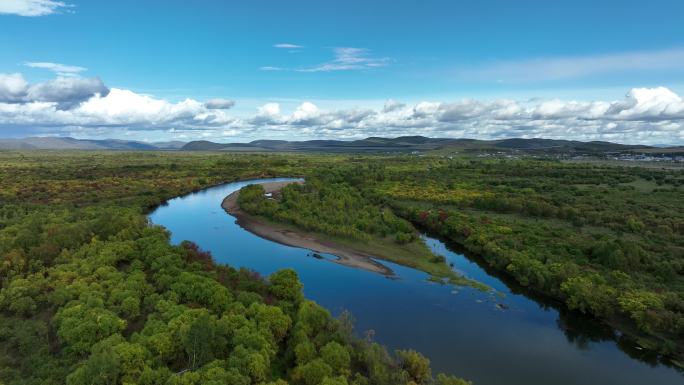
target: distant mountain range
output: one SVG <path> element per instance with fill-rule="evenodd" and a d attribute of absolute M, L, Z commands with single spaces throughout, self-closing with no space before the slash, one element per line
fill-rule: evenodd
<path fill-rule="evenodd" d="M 652 149 L 653 147 L 641 145 L 627 145 L 598 141 L 587 142 L 563 140 L 541 139 L 526 139 L 518 138 L 498 140 L 455 139 L 443 138 L 430 138 L 419 136 L 405 136 L 394 138 L 370 137 L 365 139 L 352 141 L 328 140 L 293 141 L 273 140 L 258 140 L 247 143 L 218 143 L 207 141 L 193 141 L 186 144 L 180 149 L 188 151 L 254 151 L 327 152 L 401 152 L 451 150 L 456 151 L 507 151 L 575 153 L 624 151 L 646 149 Z"/>
<path fill-rule="evenodd" d="M 178 141 L 148 143 L 137 141 L 131 141 L 112 139 L 99 140 L 77 139 L 69 137 L 30 137 L 19 139 L 0 139 L 0 150 L 29 150 L 33 149 L 52 150 L 178 150 L 187 143 Z"/>
<path fill-rule="evenodd" d="M 453 151 L 468 152 L 481 152 L 485 151 L 502 152 L 520 151 L 528 153 L 599 153 L 629 151 L 658 152 L 667 152 L 676 148 L 664 148 L 641 145 L 626 145 L 600 141 L 583 142 L 578 141 L 543 139 L 526 139 L 518 138 L 498 140 L 455 139 L 443 138 L 431 138 L 420 136 L 405 136 L 394 138 L 371 137 L 364 139 L 351 141 L 333 140 L 288 141 L 282 140 L 257 140 L 247 143 L 219 143 L 208 141 L 192 141 L 187 143 L 179 141 L 159 142 L 147 142 L 110 139 L 101 140 L 79 139 L 67 137 L 34 137 L 19 139 L 0 139 L 0 150 L 27 150 L 36 149 L 59 150 L 169 150 L 247 152 L 327 152 L 350 153 L 425 152 Z"/>

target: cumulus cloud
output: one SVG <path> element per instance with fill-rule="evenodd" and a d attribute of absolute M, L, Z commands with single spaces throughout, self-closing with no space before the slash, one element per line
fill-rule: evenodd
<path fill-rule="evenodd" d="M 406 105 L 403 103 L 390 99 L 385 102 L 385 103 L 382 111 L 386 113 L 394 111 L 405 107 Z"/>
<path fill-rule="evenodd" d="M 389 58 L 381 57 L 373 57 L 370 50 L 364 48 L 342 47 L 333 48 L 334 59 L 328 62 L 317 65 L 313 67 L 299 69 L 300 72 L 322 72 L 339 71 L 358 70 L 369 69 L 387 66 L 390 60 Z"/>
<path fill-rule="evenodd" d="M 657 88 L 642 88 L 632 89 L 627 95 L 625 101 L 612 104 L 606 112 L 619 119 L 628 120 L 642 119 L 647 120 L 666 118 L 675 119 L 684 119 L 684 102 L 680 96 L 665 87 L 659 87 Z"/>
<path fill-rule="evenodd" d="M 99 78 L 59 77 L 55 79 L 40 83 L 30 84 L 18 73 L 12 74 L 0 74 L 0 103 L 15 103 L 44 102 L 55 103 L 58 109 L 69 109 L 97 95 L 107 95 L 109 90 Z"/>
<path fill-rule="evenodd" d="M 28 86 L 27 82 L 20 73 L 4 74 L 0 73 L 0 103 L 15 103 L 24 101 L 27 92 Z"/>
<path fill-rule="evenodd" d="M 106 96 L 110 91 L 99 78 L 60 78 L 30 86 L 27 91 L 27 99 L 31 101 L 52 102 L 56 102 L 59 109 L 69 109 L 97 95 Z"/>
<path fill-rule="evenodd" d="M 310 102 L 301 103 L 291 114 L 283 114 L 278 103 L 270 103 L 260 107 L 256 116 L 249 122 L 252 127 L 267 127 L 275 131 L 285 131 L 322 137 L 355 138 L 371 136 L 422 135 L 437 137 L 463 137 L 483 139 L 518 137 L 530 138 L 535 137 L 582 140 L 606 140 L 627 143 L 684 144 L 684 101 L 675 92 L 663 87 L 653 88 L 637 88 L 630 91 L 622 101 L 574 101 L 552 100 L 528 101 L 502 100 L 484 101 L 469 99 L 452 102 L 421 102 L 411 105 L 390 100 L 379 110 L 368 109 L 322 110 Z"/>
<path fill-rule="evenodd" d="M 33 17 L 38 16 L 43 16 L 55 13 L 65 8 L 66 8 L 71 6 L 61 1 L 47 0 L 2 0 L 0 3 L 0 14 L 10 14 Z"/>
<path fill-rule="evenodd" d="M 179 117 L 187 117 L 192 118 L 193 114 L 201 108 L 201 103 L 188 100 L 177 104 L 173 104 L 161 99 L 157 99 L 150 96 L 138 94 L 128 90 L 114 88 L 106 97 L 94 97 L 72 112 L 75 116 L 88 117 L 95 119 L 101 119 L 104 124 L 129 124 L 146 122 L 153 124 L 160 121 L 172 120 Z"/>
<path fill-rule="evenodd" d="M 276 116 L 280 114 L 280 105 L 277 103 L 267 103 L 262 106 L 258 108 L 258 115 L 263 116 Z"/>
<path fill-rule="evenodd" d="M 266 103 L 258 108 L 256 115 L 248 119 L 248 124 L 255 126 L 273 126 L 286 123 L 281 115 L 280 103 Z"/>
<path fill-rule="evenodd" d="M 203 103 L 190 99 L 175 103 L 123 89 L 112 88 L 107 95 L 97 95 L 69 110 L 60 110 L 57 103 L 33 101 L 28 103 L 0 104 L 0 126 L 35 125 L 39 126 L 70 127 L 82 130 L 97 130 L 102 127 L 125 127 L 130 130 L 152 130 L 176 128 L 182 130 L 203 129 L 228 126 L 234 119 L 228 116 L 221 110 L 208 110 Z"/>
<path fill-rule="evenodd" d="M 282 108 L 279 103 L 264 103 L 251 114 L 233 115 L 232 110 L 217 108 L 232 105 L 228 99 L 202 102 L 191 99 L 175 102 L 114 87 L 108 92 L 96 92 L 83 101 L 62 109 L 67 94 L 65 83 L 79 78 L 60 78 L 38 85 L 29 85 L 20 74 L 0 74 L 0 135 L 6 127 L 47 127 L 52 130 L 85 136 L 111 136 L 112 130 L 137 131 L 163 131 L 176 138 L 191 139 L 203 138 L 228 139 L 232 136 L 242 138 L 279 138 L 286 139 L 329 138 L 348 139 L 375 136 L 422 135 L 434 137 L 461 137 L 481 139 L 520 137 L 526 138 L 537 137 L 580 140 L 605 140 L 626 143 L 661 144 L 684 144 L 684 101 L 676 92 L 664 87 L 631 89 L 622 100 L 610 101 L 527 100 L 487 100 L 465 99 L 451 102 L 425 101 L 411 104 L 388 100 L 383 107 L 375 109 L 364 107 L 341 109 L 325 109 L 308 100 L 293 108 Z M 73 92 L 73 100 L 79 100 L 89 93 Z M 56 95 L 46 91 L 49 85 L 59 91 Z"/>
<path fill-rule="evenodd" d="M 26 62 L 25 65 L 29 67 L 34 68 L 46 69 L 64 77 L 78 76 L 78 74 L 87 70 L 87 68 L 82 67 L 78 66 L 66 65 L 58 63 L 46 62 Z"/>
<path fill-rule="evenodd" d="M 211 99 L 206 101 L 204 106 L 208 109 L 228 109 L 232 108 L 235 104 L 235 101 L 227 99 L 215 98 L 216 99 Z"/>

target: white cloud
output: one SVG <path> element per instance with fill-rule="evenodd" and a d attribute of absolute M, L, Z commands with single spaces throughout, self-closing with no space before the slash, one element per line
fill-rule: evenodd
<path fill-rule="evenodd" d="M 579 78 L 600 75 L 641 71 L 681 70 L 684 66 L 684 48 L 674 48 L 665 50 L 631 52 L 599 55 L 556 57 L 531 59 L 516 61 L 507 61 L 459 71 L 458 76 L 465 80 L 492 80 L 505 83 L 533 82 L 538 81 L 550 81 Z"/>
<path fill-rule="evenodd" d="M 342 47 L 333 48 L 334 59 L 314 66 L 294 69 L 276 66 L 263 66 L 258 69 L 262 71 L 280 71 L 293 70 L 299 72 L 328 72 L 336 71 L 367 70 L 386 66 L 390 63 L 390 59 L 385 57 L 375 57 L 371 55 L 371 51 L 364 48 Z M 280 48 L 292 48 L 287 44 L 279 44 Z"/>
<path fill-rule="evenodd" d="M 82 67 L 78 66 L 66 65 L 58 63 L 46 62 L 26 62 L 25 65 L 32 68 L 36 68 L 45 69 L 53 72 L 61 76 L 65 77 L 74 76 L 78 76 L 78 74 L 87 70 L 87 68 Z"/>
<path fill-rule="evenodd" d="M 257 126 L 264 125 L 277 125 L 285 122 L 283 120 L 281 117 L 281 111 L 279 103 L 266 103 L 258 108 L 257 114 L 253 117 L 249 119 L 250 124 Z"/>
<path fill-rule="evenodd" d="M 386 112 L 391 112 L 402 108 L 406 106 L 404 105 L 406 104 L 390 99 L 385 102 L 385 103 L 383 107 L 383 112 L 388 113 Z"/>
<path fill-rule="evenodd" d="M 27 16 L 31 17 L 36 16 L 42 16 L 52 14 L 71 6 L 63 2 L 51 0 L 2 0 L 0 3 L 0 14 L 12 14 L 22 16 Z"/>
<path fill-rule="evenodd" d="M 20 73 L 4 74 L 0 73 L 0 102 L 9 103 L 19 102 L 24 100 L 28 87 L 28 83 Z"/>
<path fill-rule="evenodd" d="M 181 118 L 191 118 L 202 109 L 202 104 L 188 99 L 182 102 L 174 104 L 161 99 L 157 99 L 150 96 L 138 94 L 128 90 L 114 88 L 106 97 L 93 97 L 73 111 L 74 117 L 85 117 L 95 120 L 100 120 L 104 124 L 132 124 L 139 123 L 155 125 L 160 122 L 172 121 Z"/>
<path fill-rule="evenodd" d="M 258 112 L 259 110 L 259 115 L 268 116 L 275 116 L 279 114 L 280 114 L 280 105 L 277 103 L 268 103 L 258 108 Z"/>
<path fill-rule="evenodd" d="M 318 107 L 310 102 L 305 102 L 298 106 L 292 115 L 292 122 L 305 122 L 311 119 L 316 118 L 319 113 Z"/>
<path fill-rule="evenodd" d="M 71 108 L 87 100 L 96 95 L 106 95 L 109 91 L 99 78 L 59 77 L 55 79 L 40 83 L 30 85 L 19 72 L 12 74 L 0 74 L 0 103 L 52 102 L 56 104 L 59 109 L 66 109 Z"/>
<path fill-rule="evenodd" d="M 627 143 L 658 144 L 684 144 L 684 99 L 668 88 L 635 88 L 619 101 L 517 100 L 483 100 L 467 99 L 449 102 L 426 101 L 410 104 L 389 100 L 381 108 L 324 109 L 309 101 L 284 110 L 279 103 L 265 103 L 252 114 L 233 115 L 233 110 L 210 108 L 214 106 L 228 106 L 231 102 L 226 100 L 202 102 L 191 99 L 174 102 L 113 87 L 110 92 L 89 94 L 94 87 L 85 87 L 88 92 L 70 92 L 78 87 L 68 82 L 89 80 L 77 78 L 58 78 L 50 82 L 29 85 L 20 74 L 0 74 L 0 137 L 5 130 L 45 128 L 44 133 L 67 133 L 79 136 L 113 136 L 135 131 L 166 132 L 174 136 L 185 135 L 190 139 L 204 137 L 229 141 L 231 137 L 248 138 L 279 138 L 283 139 L 328 138 L 348 139 L 376 136 L 422 135 L 434 137 L 462 137 L 484 139 L 519 137 L 527 138 L 536 137 L 581 140 L 606 140 Z M 65 101 L 77 100 L 65 109 Z M 47 93 L 48 88 L 58 91 Z M 85 101 L 78 101 L 88 94 Z"/>
<path fill-rule="evenodd" d="M 303 72 L 324 72 L 337 71 L 360 70 L 377 68 L 386 66 L 390 63 L 390 58 L 380 57 L 373 57 L 370 50 L 363 48 L 343 47 L 333 48 L 335 58 L 331 61 L 312 67 L 297 70 Z"/>
<path fill-rule="evenodd" d="M 622 101 L 571 101 L 553 100 L 526 102 L 510 100 L 481 101 L 469 99 L 453 102 L 422 102 L 411 105 L 389 100 L 381 110 L 357 109 L 325 111 L 310 102 L 301 103 L 291 114 L 283 114 L 278 103 L 270 103 L 260 107 L 256 116 L 247 122 L 249 133 L 258 130 L 260 135 L 269 130 L 287 139 L 292 139 L 293 132 L 310 137 L 358 138 L 372 136 L 423 135 L 437 137 L 463 137 L 485 139 L 516 137 L 538 137 L 581 140 L 610 140 L 625 143 L 684 144 L 684 103 L 681 98 L 669 89 L 661 87 L 652 89 L 632 89 Z M 287 132 L 287 137 L 278 133 Z"/>
<path fill-rule="evenodd" d="M 631 90 L 627 95 L 625 102 L 615 103 L 611 106 L 608 112 L 620 119 L 628 120 L 633 119 L 651 119 L 661 117 L 668 117 L 674 119 L 684 119 L 684 102 L 681 97 L 665 87 L 659 87 L 657 88 L 639 88 Z"/>
<path fill-rule="evenodd" d="M 84 101 L 88 100 L 94 96 L 106 96 L 110 91 L 99 78 L 59 78 L 30 86 L 27 92 L 27 99 L 33 101 L 52 102 L 56 102 L 61 110 L 71 108 Z"/>
<path fill-rule="evenodd" d="M 272 47 L 276 48 L 285 49 L 299 49 L 303 48 L 303 46 L 295 44 L 287 43 L 278 43 L 280 44 L 276 44 Z"/>

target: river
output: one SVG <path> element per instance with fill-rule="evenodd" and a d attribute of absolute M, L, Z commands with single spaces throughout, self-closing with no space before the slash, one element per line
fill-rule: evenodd
<path fill-rule="evenodd" d="M 488 270 L 476 259 L 452 250 L 439 240 L 423 235 L 426 242 L 433 251 L 446 257 L 456 270 L 495 289 L 500 294 L 484 293 L 474 289 L 426 282 L 426 273 L 381 261 L 395 272 L 395 277 L 389 278 L 379 274 L 344 266 L 330 261 L 334 256 L 324 254 L 324 259 L 314 258 L 308 250 L 286 246 L 263 239 L 244 230 L 221 207 L 222 200 L 231 193 L 250 183 L 244 181 L 221 185 L 170 200 L 149 215 L 151 222 L 166 227 L 171 233 L 174 244 L 189 239 L 212 253 L 216 261 L 236 267 L 247 267 L 265 276 L 281 268 L 295 268 L 304 284 L 305 295 L 330 310 L 335 316 L 348 309 L 354 316 L 357 334 L 364 335 L 366 330 L 373 330 L 374 340 L 392 349 L 414 348 L 431 359 L 433 373 L 446 372 L 474 381 L 475 385 L 544 385 L 609 384 L 631 385 L 684 384 L 684 375 L 672 367 L 661 364 L 654 354 L 637 348 L 630 342 L 620 338 L 618 333 L 585 316 L 566 311 L 552 302 L 535 297 L 514 283 Z M 266 182 L 291 180 L 286 178 L 272 178 L 257 181 Z"/>

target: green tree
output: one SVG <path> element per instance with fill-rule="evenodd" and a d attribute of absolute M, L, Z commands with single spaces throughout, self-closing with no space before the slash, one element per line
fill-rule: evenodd
<path fill-rule="evenodd" d="M 410 378 L 418 384 L 427 384 L 432 378 L 429 360 L 419 353 L 414 350 L 401 350 L 396 352 L 399 358 L 401 367 L 407 372 Z"/>
<path fill-rule="evenodd" d="M 118 383 L 119 375 L 119 357 L 110 349 L 106 349 L 101 351 L 97 352 L 90 356 L 86 362 L 72 373 L 66 377 L 66 381 L 67 385 L 114 385 Z"/>
<path fill-rule="evenodd" d="M 60 338 L 69 345 L 72 350 L 79 353 L 85 353 L 89 351 L 93 344 L 123 330 L 126 326 L 126 322 L 118 317 L 111 311 L 97 307 L 90 307 L 81 303 L 73 303 L 72 305 L 61 309 L 56 316 L 59 327 L 57 332 Z"/>
<path fill-rule="evenodd" d="M 331 341 L 321 348 L 321 356 L 326 363 L 332 367 L 336 374 L 344 374 L 349 371 L 350 359 L 349 353 L 342 345 L 335 341 Z"/>
<path fill-rule="evenodd" d="M 270 283 L 269 290 L 275 297 L 287 301 L 291 301 L 295 303 L 300 302 L 303 298 L 302 290 L 303 286 L 299 280 L 296 272 L 291 269 L 283 269 L 272 274 L 269 278 Z"/>
<path fill-rule="evenodd" d="M 302 328 L 309 336 L 313 336 L 317 333 L 325 328 L 331 318 L 330 313 L 319 305 L 311 301 L 305 301 L 301 303 L 297 316 L 298 327 Z"/>
<path fill-rule="evenodd" d="M 319 385 L 326 377 L 330 377 L 333 373 L 333 369 L 321 359 L 317 358 L 306 364 L 296 367 L 293 377 L 302 384 L 309 385 Z"/>
<path fill-rule="evenodd" d="M 187 356 L 189 368 L 194 370 L 212 358 L 212 344 L 214 337 L 214 329 L 210 319 L 209 315 L 205 313 L 199 316 L 191 325 L 187 333 L 183 338 L 183 345 Z"/>
<path fill-rule="evenodd" d="M 320 385 L 348 385 L 347 379 L 343 376 L 338 376 L 336 377 L 328 377 L 324 378 Z"/>
<path fill-rule="evenodd" d="M 294 347 L 294 351 L 297 364 L 302 365 L 309 362 L 315 358 L 317 354 L 315 346 L 307 339 L 304 341 L 300 342 Z"/>
<path fill-rule="evenodd" d="M 664 304 L 661 297 L 654 293 L 646 291 L 631 291 L 622 295 L 617 299 L 623 311 L 627 312 L 630 316 L 637 324 L 639 328 L 645 331 L 651 331 L 655 325 L 652 324 L 653 322 L 649 316 L 650 312 L 656 312 L 664 308 Z"/>
<path fill-rule="evenodd" d="M 441 373 L 436 376 L 434 383 L 434 385 L 472 385 L 472 382 L 453 376 L 449 376 Z"/>

